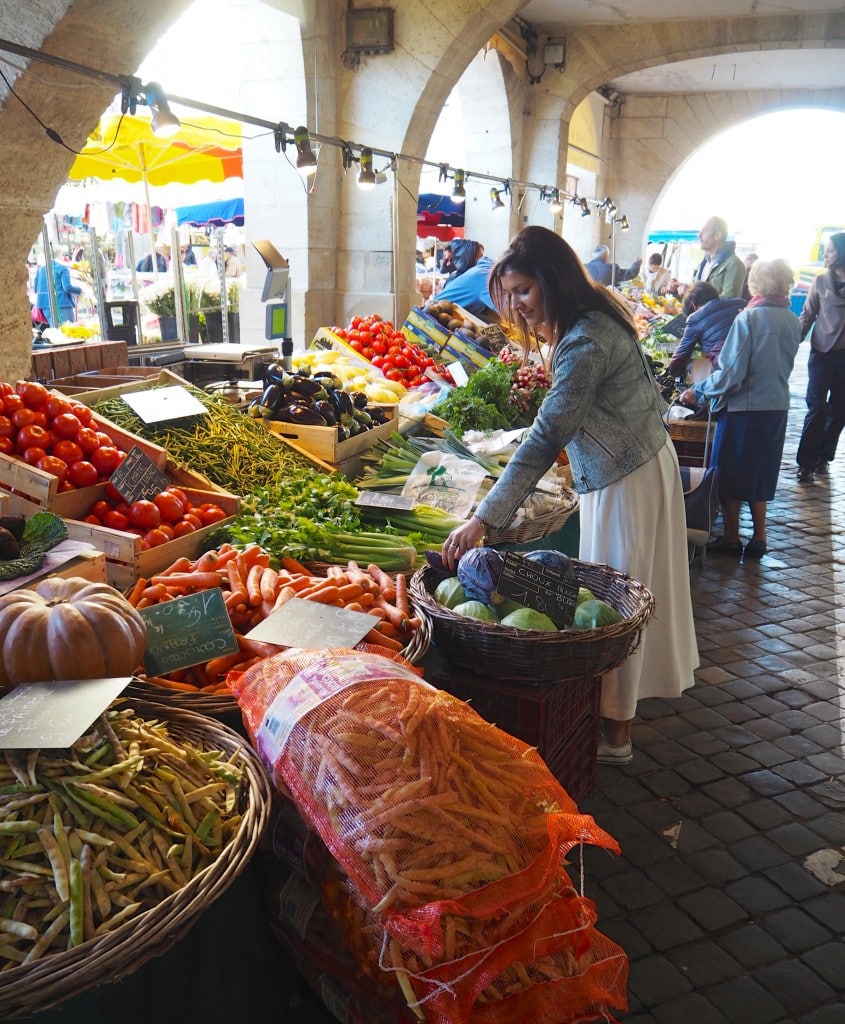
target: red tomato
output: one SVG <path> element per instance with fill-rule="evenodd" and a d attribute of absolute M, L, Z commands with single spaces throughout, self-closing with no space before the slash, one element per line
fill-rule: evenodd
<path fill-rule="evenodd" d="M 96 449 L 89 454 L 89 460 L 95 466 L 101 478 L 107 478 L 111 476 L 123 460 L 123 454 L 117 448 L 104 446 Z"/>
<path fill-rule="evenodd" d="M 16 433 L 16 429 L 14 424 L 10 418 L 4 415 L 0 415 L 0 437 L 9 438 L 14 437 Z"/>
<path fill-rule="evenodd" d="M 388 379 L 399 382 L 402 382 L 403 378 L 402 374 L 399 370 L 395 369 L 389 369 L 385 375 Z"/>
<path fill-rule="evenodd" d="M 90 513 L 84 517 L 82 521 L 90 524 L 95 525 L 102 526 L 103 524 L 101 520 L 95 515 Z"/>
<path fill-rule="evenodd" d="M 21 457 L 23 461 L 30 465 L 36 466 L 48 454 L 44 448 L 35 446 L 25 448 L 22 452 Z"/>
<path fill-rule="evenodd" d="M 7 416 L 11 416 L 14 412 L 23 408 L 24 404 L 23 399 L 17 394 L 10 394 L 3 397 L 4 412 Z"/>
<path fill-rule="evenodd" d="M 118 506 L 124 503 L 124 499 L 118 490 L 109 482 L 107 482 L 104 489 L 104 494 L 106 498 L 116 506 Z"/>
<path fill-rule="evenodd" d="M 0 436 L 0 453 L 9 455 L 15 451 L 15 444 L 11 437 L 4 437 Z"/>
<path fill-rule="evenodd" d="M 30 381 L 19 381 L 16 386 L 17 394 L 21 397 L 24 404 L 31 409 L 38 409 L 46 406 L 49 396 L 48 389 L 43 385 L 39 383 Z"/>
<path fill-rule="evenodd" d="M 98 481 L 99 477 L 97 470 L 90 462 L 79 459 L 70 463 L 68 467 L 68 479 L 77 487 L 87 487 L 95 485 Z"/>
<path fill-rule="evenodd" d="M 35 410 L 27 407 L 23 407 L 12 414 L 11 420 L 15 427 L 19 429 L 34 424 L 38 424 L 39 426 L 46 427 L 46 417 L 42 414 Z"/>
<path fill-rule="evenodd" d="M 51 453 L 62 459 L 69 464 L 83 459 L 83 452 L 81 446 L 74 441 L 63 438 L 61 438 L 52 446 Z"/>
<path fill-rule="evenodd" d="M 175 535 L 173 526 L 162 521 L 156 529 L 162 533 L 166 536 L 168 540 L 173 540 Z"/>
<path fill-rule="evenodd" d="M 190 506 L 190 503 L 187 494 L 183 489 L 173 485 L 168 485 L 162 493 L 166 493 L 175 495 L 185 503 L 186 509 Z"/>
<path fill-rule="evenodd" d="M 80 447 L 85 455 L 88 455 L 101 445 L 96 431 L 89 427 L 82 427 L 78 433 L 76 438 L 76 442 Z"/>
<path fill-rule="evenodd" d="M 75 490 L 74 485 L 67 479 L 60 479 L 58 482 L 57 492 L 62 493 L 67 492 Z"/>
<path fill-rule="evenodd" d="M 103 499 L 94 502 L 94 503 L 89 511 L 100 519 L 108 512 L 112 510 L 112 507 L 109 502 Z"/>
<path fill-rule="evenodd" d="M 88 426 L 92 424 L 93 414 L 91 409 L 81 403 L 71 401 L 71 408 L 72 412 L 79 420 L 83 426 Z"/>
<path fill-rule="evenodd" d="M 37 424 L 31 424 L 26 426 L 22 426 L 18 431 L 16 437 L 16 442 L 17 448 L 21 451 L 30 447 L 35 446 L 45 449 L 45 452 L 50 446 L 50 436 L 48 431 L 44 427 Z"/>
<path fill-rule="evenodd" d="M 394 344 L 390 346 L 389 345 L 387 354 L 391 357 L 394 357 L 401 354 L 402 348 L 399 344 Z"/>
<path fill-rule="evenodd" d="M 394 367 L 397 369 L 408 369 L 410 365 L 409 360 L 401 353 L 393 357 Z"/>
<path fill-rule="evenodd" d="M 132 525 L 146 530 L 150 530 L 159 526 L 161 520 L 161 516 L 158 507 L 151 501 L 145 499 L 141 499 L 133 503 L 130 509 L 129 515 Z"/>
<path fill-rule="evenodd" d="M 199 508 L 198 513 L 203 525 L 206 526 L 219 522 L 227 517 L 227 513 L 223 509 L 216 505 L 212 504 L 204 504 Z"/>
<path fill-rule="evenodd" d="M 193 511 L 184 515 L 181 522 L 188 523 L 193 526 L 196 531 L 204 525 L 201 518 L 196 512 Z"/>
<path fill-rule="evenodd" d="M 112 529 L 126 531 L 130 524 L 129 518 L 122 513 L 114 509 L 111 509 L 103 515 L 102 521 L 103 525 Z"/>
<path fill-rule="evenodd" d="M 146 542 L 151 547 L 155 547 L 167 543 L 169 539 L 165 533 L 158 528 L 151 529 L 143 535 L 142 542 Z"/>
<path fill-rule="evenodd" d="M 155 496 L 154 501 L 160 511 L 162 518 L 169 523 L 175 523 L 179 521 L 185 512 L 187 501 L 177 494 L 165 491 Z"/>
<path fill-rule="evenodd" d="M 71 403 L 65 398 L 50 394 L 46 404 L 46 413 L 51 419 L 62 414 L 71 412 Z"/>
<path fill-rule="evenodd" d="M 364 348 L 363 343 L 359 339 L 355 338 L 349 341 L 350 346 L 357 352 L 362 353 Z"/>
<path fill-rule="evenodd" d="M 73 413 L 61 413 L 51 422 L 51 428 L 55 434 L 62 438 L 74 440 L 77 436 L 82 425 L 77 416 Z"/>
<path fill-rule="evenodd" d="M 98 441 L 98 446 L 113 447 L 115 446 L 114 442 L 110 436 L 104 432 L 94 430 Z"/>
<path fill-rule="evenodd" d="M 15 393 L 13 387 L 10 383 L 6 382 L 0 382 L 0 396 L 4 397 Z"/>
<path fill-rule="evenodd" d="M 175 538 L 181 537 L 194 532 L 198 529 L 186 519 L 182 519 L 174 525 L 173 530 Z"/>
<path fill-rule="evenodd" d="M 46 455 L 35 465 L 40 469 L 57 477 L 63 481 L 67 479 L 68 471 L 67 463 L 61 459 L 51 455 Z"/>

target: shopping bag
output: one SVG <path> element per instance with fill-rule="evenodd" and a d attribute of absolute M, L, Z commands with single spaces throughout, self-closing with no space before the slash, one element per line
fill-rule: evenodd
<path fill-rule="evenodd" d="M 709 468 L 680 466 L 683 489 L 687 530 L 696 530 L 710 534 L 719 512 L 718 469 L 715 465 Z"/>

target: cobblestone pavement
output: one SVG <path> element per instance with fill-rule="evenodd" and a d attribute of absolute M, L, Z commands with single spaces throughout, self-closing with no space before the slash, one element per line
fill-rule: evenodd
<path fill-rule="evenodd" d="M 629 767 L 599 766 L 596 790 L 579 804 L 619 841 L 623 853 L 618 859 L 592 847 L 585 851 L 585 892 L 597 902 L 600 928 L 630 955 L 629 1012 L 620 1018 L 630 1024 L 842 1024 L 845 1020 L 845 755 L 843 744 L 843 694 L 845 690 L 845 543 L 845 453 L 809 486 L 796 483 L 794 457 L 805 409 L 806 351 L 801 352 L 791 383 L 792 409 L 777 496 L 769 510 L 769 553 L 757 564 L 711 555 L 690 570 L 701 662 L 694 687 L 676 701 L 652 699 L 641 702 L 633 733 L 635 756 Z M 750 538 L 750 518 L 742 524 Z"/>

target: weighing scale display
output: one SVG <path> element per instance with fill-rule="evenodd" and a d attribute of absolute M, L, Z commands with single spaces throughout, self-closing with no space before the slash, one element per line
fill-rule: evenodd
<path fill-rule="evenodd" d="M 288 310 L 286 302 L 272 302 L 267 304 L 265 318 L 265 337 L 269 340 L 284 338 L 288 333 Z"/>

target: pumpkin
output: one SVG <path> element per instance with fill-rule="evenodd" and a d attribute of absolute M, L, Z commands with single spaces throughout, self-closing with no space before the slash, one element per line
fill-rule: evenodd
<path fill-rule="evenodd" d="M 79 577 L 66 578 L 50 577 L 30 589 L 15 590 L 0 597 L 0 686 L 10 687 L 25 682 L 118 677 L 131 675 L 141 663 L 146 646 L 147 628 L 140 614 L 119 591 L 104 583 L 94 583 Z"/>

